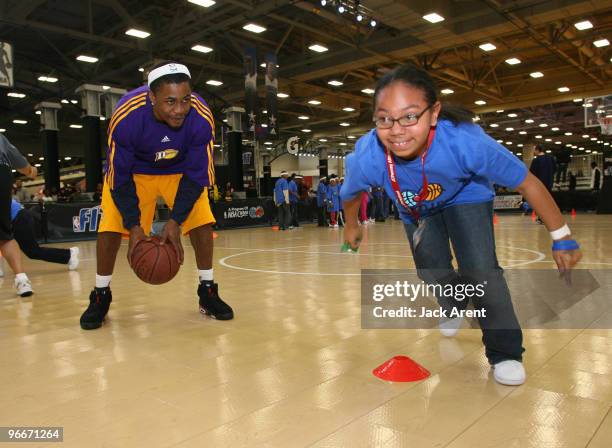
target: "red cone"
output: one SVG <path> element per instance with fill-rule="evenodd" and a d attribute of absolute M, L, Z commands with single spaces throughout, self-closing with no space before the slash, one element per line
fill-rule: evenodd
<path fill-rule="evenodd" d="M 499 223 L 499 219 L 497 215 L 497 214 L 494 213 L 493 220 L 493 224 L 496 225 Z"/>
<path fill-rule="evenodd" d="M 571 211 L 571 217 L 574 218 L 576 217 L 576 212 L 574 208 L 572 208 Z"/>
<path fill-rule="evenodd" d="M 373 374 L 382 380 L 396 382 L 410 382 L 422 380 L 430 376 L 430 372 L 414 361 L 409 357 L 398 355 L 385 362 L 373 370 Z"/>
<path fill-rule="evenodd" d="M 535 210 L 533 210 L 532 213 L 531 217 L 532 221 L 536 221 L 537 217 Z"/>

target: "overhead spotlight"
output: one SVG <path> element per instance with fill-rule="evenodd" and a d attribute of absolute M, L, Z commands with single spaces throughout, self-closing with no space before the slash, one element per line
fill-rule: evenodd
<path fill-rule="evenodd" d="M 356 17 L 356 19 L 359 23 L 360 22 L 363 20 L 363 16 L 360 14 L 359 13 Z"/>
<path fill-rule="evenodd" d="M 375 20 L 371 20 L 370 24 L 372 28 L 376 27 L 377 23 Z"/>
<path fill-rule="evenodd" d="M 345 10 L 344 6 L 340 5 L 338 8 L 338 12 L 341 14 L 345 12 Z"/>
<path fill-rule="evenodd" d="M 327 2 L 326 0 L 321 0 L 321 6 L 326 6 Z"/>

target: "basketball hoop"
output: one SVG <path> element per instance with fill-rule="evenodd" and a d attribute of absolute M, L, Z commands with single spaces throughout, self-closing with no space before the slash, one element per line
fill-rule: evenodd
<path fill-rule="evenodd" d="M 599 124 L 601 127 L 601 134 L 604 135 L 611 135 L 612 133 L 612 118 L 599 118 L 598 120 Z"/>

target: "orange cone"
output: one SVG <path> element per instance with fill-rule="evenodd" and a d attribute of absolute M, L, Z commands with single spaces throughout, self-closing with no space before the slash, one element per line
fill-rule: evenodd
<path fill-rule="evenodd" d="M 571 217 L 574 218 L 576 217 L 576 212 L 574 208 L 572 208 L 571 211 Z"/>
<path fill-rule="evenodd" d="M 273 225 L 271 229 L 274 231 L 278 231 L 279 230 L 279 226 L 275 225 L 274 227 Z"/>
<path fill-rule="evenodd" d="M 407 356 L 397 355 L 385 362 L 373 370 L 373 374 L 382 380 L 396 382 L 412 382 L 422 380 L 430 376 L 430 372 Z"/>
<path fill-rule="evenodd" d="M 497 214 L 494 213 L 493 220 L 493 224 L 496 225 L 499 223 L 499 219 L 497 215 Z"/>
<path fill-rule="evenodd" d="M 537 218 L 535 210 L 531 212 L 533 213 L 532 214 L 531 217 L 532 221 L 536 221 Z"/>
<path fill-rule="evenodd" d="M 212 235 L 213 239 L 216 239 L 218 236 L 219 235 L 215 232 L 213 232 Z"/>

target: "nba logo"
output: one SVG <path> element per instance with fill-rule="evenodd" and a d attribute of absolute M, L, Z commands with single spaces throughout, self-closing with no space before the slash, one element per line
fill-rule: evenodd
<path fill-rule="evenodd" d="M 80 232 L 80 217 L 78 216 L 73 216 L 72 222 L 73 226 L 73 232 Z"/>

